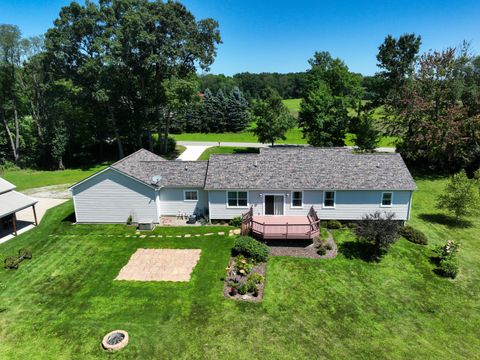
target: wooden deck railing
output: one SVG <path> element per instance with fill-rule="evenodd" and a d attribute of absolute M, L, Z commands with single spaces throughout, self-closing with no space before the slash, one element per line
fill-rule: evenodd
<path fill-rule="evenodd" d="M 242 222 L 241 231 L 242 235 L 250 235 L 255 234 L 263 237 L 280 238 L 299 238 L 303 236 L 306 237 L 311 238 L 319 234 L 320 226 L 320 220 L 312 205 L 307 216 L 310 224 L 302 223 L 283 223 L 278 224 L 255 221 L 253 217 L 253 207 L 250 208 L 249 211 L 242 215 Z M 307 231 L 305 231 L 305 227 L 309 227 Z"/>

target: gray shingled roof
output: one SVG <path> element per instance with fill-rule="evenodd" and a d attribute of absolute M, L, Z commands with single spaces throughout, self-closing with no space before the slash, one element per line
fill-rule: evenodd
<path fill-rule="evenodd" d="M 147 184 L 157 187 L 204 187 L 208 163 L 207 161 L 167 161 L 159 156 L 143 149 L 115 163 L 111 167 Z M 161 180 L 155 184 L 151 183 L 154 176 L 161 176 Z"/>
<path fill-rule="evenodd" d="M 364 190 L 416 190 L 416 185 L 408 169 L 399 154 L 354 154 L 349 149 L 339 148 L 280 147 L 264 149 L 258 154 L 211 155 L 205 185 L 205 190 L 242 189 L 280 190 L 299 189 Z"/>

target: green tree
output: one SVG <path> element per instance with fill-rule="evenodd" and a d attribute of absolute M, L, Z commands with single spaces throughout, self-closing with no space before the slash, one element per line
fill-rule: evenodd
<path fill-rule="evenodd" d="M 390 245 L 396 242 L 400 236 L 399 233 L 401 226 L 401 222 L 395 219 L 395 213 L 383 213 L 377 212 L 363 216 L 361 222 L 360 220 L 355 228 L 355 235 L 362 241 L 372 245 L 373 249 L 372 255 L 374 260 L 378 260 L 388 252 Z"/>
<path fill-rule="evenodd" d="M 380 138 L 381 133 L 376 124 L 373 116 L 374 110 L 372 109 L 368 109 L 360 103 L 358 112 L 356 117 L 351 120 L 354 125 L 353 131 L 355 135 L 354 143 L 360 151 L 373 152 L 378 145 Z"/>
<path fill-rule="evenodd" d="M 453 213 L 457 221 L 459 221 L 463 217 L 471 214 L 475 212 L 479 205 L 479 196 L 477 187 L 475 181 L 468 178 L 465 171 L 462 170 L 458 173 L 453 175 L 449 180 L 442 194 L 438 197 L 437 208 L 446 210 Z"/>
<path fill-rule="evenodd" d="M 286 140 L 285 133 L 295 125 L 295 121 L 288 110 L 283 103 L 281 98 L 276 94 L 272 93 L 266 100 L 258 100 L 254 103 L 253 110 L 253 114 L 256 120 L 256 126 L 253 130 L 254 134 L 258 137 L 259 142 L 264 143 L 269 143 L 273 146 L 278 139 Z"/>
<path fill-rule="evenodd" d="M 226 116 L 228 120 L 226 130 L 230 131 L 237 132 L 244 130 L 248 126 L 249 118 L 249 105 L 243 94 L 238 87 L 234 87 L 228 94 L 227 102 L 226 106 L 227 112 Z"/>
<path fill-rule="evenodd" d="M 338 58 L 334 59 L 328 52 L 317 52 L 309 61 L 311 68 L 308 73 L 306 89 L 299 114 L 299 124 L 308 143 L 314 146 L 344 146 L 345 131 L 349 122 L 348 109 L 362 96 L 361 77 L 350 72 L 345 64 Z"/>

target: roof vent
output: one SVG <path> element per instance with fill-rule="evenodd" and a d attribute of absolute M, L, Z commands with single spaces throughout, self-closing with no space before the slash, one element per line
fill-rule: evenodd
<path fill-rule="evenodd" d="M 188 170 L 188 166 L 186 164 L 185 166 L 185 170 L 187 171 Z"/>
<path fill-rule="evenodd" d="M 258 163 L 256 159 L 254 162 L 254 166 L 257 167 L 258 165 Z"/>
<path fill-rule="evenodd" d="M 156 176 L 153 176 L 151 180 L 151 184 L 156 185 L 158 185 L 159 181 L 160 182 L 162 178 L 162 176 L 158 175 L 154 175 Z"/>

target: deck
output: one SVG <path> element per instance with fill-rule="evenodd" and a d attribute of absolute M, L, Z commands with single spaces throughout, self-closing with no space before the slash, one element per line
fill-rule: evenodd
<path fill-rule="evenodd" d="M 246 213 L 243 217 L 242 226 L 242 233 L 258 237 L 265 240 L 274 239 L 312 239 L 320 234 L 320 221 L 315 212 L 311 210 L 308 215 L 304 216 L 256 216 L 251 214 L 251 212 Z"/>

